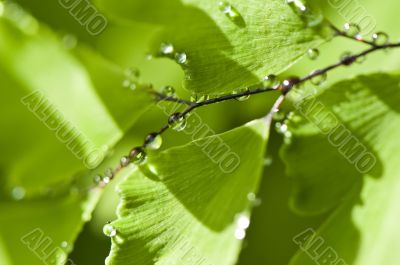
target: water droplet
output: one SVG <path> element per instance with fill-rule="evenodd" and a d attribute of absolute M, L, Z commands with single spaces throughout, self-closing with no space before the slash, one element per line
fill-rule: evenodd
<path fill-rule="evenodd" d="M 279 111 L 274 111 L 273 114 L 272 119 L 273 117 L 273 120 L 277 121 L 281 121 L 285 119 L 286 115 L 285 112 L 281 111 L 277 110 Z"/>
<path fill-rule="evenodd" d="M 306 6 L 301 2 L 303 1 L 297 0 L 286 0 L 286 2 L 292 9 L 293 10 L 298 13 L 300 14 L 306 11 L 307 10 Z"/>
<path fill-rule="evenodd" d="M 272 75 L 265 76 L 262 81 L 262 84 L 264 88 L 275 88 L 279 86 L 279 80 L 278 80 L 276 75 L 270 74 Z"/>
<path fill-rule="evenodd" d="M 147 167 L 151 173 L 155 176 L 159 176 L 159 174 L 157 168 L 152 164 L 148 164 Z"/>
<path fill-rule="evenodd" d="M 72 251 L 73 250 L 73 246 L 66 241 L 62 241 L 60 244 L 61 248 L 65 250 L 66 253 L 68 253 Z"/>
<path fill-rule="evenodd" d="M 174 46 L 170 43 L 162 43 L 160 47 L 160 52 L 164 55 L 170 55 L 174 53 Z"/>
<path fill-rule="evenodd" d="M 148 62 L 149 61 L 153 59 L 153 54 L 149 53 L 148 52 L 145 56 L 145 58 Z"/>
<path fill-rule="evenodd" d="M 111 180 L 111 178 L 107 176 L 108 177 L 104 177 L 103 179 L 103 183 L 105 184 L 108 184 Z"/>
<path fill-rule="evenodd" d="M 219 9 L 231 20 L 236 20 L 241 18 L 241 16 L 237 9 L 228 2 L 226 1 L 223 1 L 219 2 Z"/>
<path fill-rule="evenodd" d="M 327 79 L 327 73 L 325 72 L 323 73 L 319 70 L 315 70 L 317 71 L 312 72 L 312 74 L 316 74 L 316 76 L 311 79 L 311 83 L 318 86 L 323 84 Z"/>
<path fill-rule="evenodd" d="M 17 186 L 19 187 L 14 187 L 11 192 L 11 195 L 14 200 L 21 200 L 25 197 L 26 193 L 26 191 L 23 187 Z"/>
<path fill-rule="evenodd" d="M 124 167 L 128 166 L 131 161 L 130 161 L 129 157 L 125 156 L 123 156 L 120 160 L 120 164 L 123 168 Z"/>
<path fill-rule="evenodd" d="M 262 202 L 260 198 L 257 198 L 256 194 L 254 193 L 248 193 L 247 196 L 248 201 L 250 202 L 253 207 L 257 207 L 260 206 Z"/>
<path fill-rule="evenodd" d="M 303 3 L 303 1 L 299 0 L 286 0 L 286 2 L 291 8 L 295 13 L 297 13 L 308 27 L 314 27 L 319 25 L 324 21 L 323 16 L 322 14 L 318 12 L 314 12 Z"/>
<path fill-rule="evenodd" d="M 359 38 L 361 37 L 360 33 L 361 31 L 360 27 L 356 24 L 352 23 L 345 23 L 343 27 L 344 30 L 347 35 L 351 37 Z"/>
<path fill-rule="evenodd" d="M 145 138 L 145 142 L 144 140 L 146 146 L 151 149 L 156 150 L 160 148 L 162 144 L 162 136 L 157 133 L 151 133 Z"/>
<path fill-rule="evenodd" d="M 176 113 L 172 115 L 171 115 L 168 121 L 169 124 L 173 130 L 177 131 L 181 131 L 185 129 L 187 123 L 185 118 L 181 116 L 181 113 Z"/>
<path fill-rule="evenodd" d="M 275 123 L 275 128 L 277 132 L 281 134 L 285 134 L 288 130 L 288 128 L 287 124 L 279 122 Z"/>
<path fill-rule="evenodd" d="M 78 42 L 77 38 L 73 35 L 69 34 L 67 34 L 63 36 L 62 41 L 62 45 L 67 49 L 72 49 L 76 47 Z"/>
<path fill-rule="evenodd" d="M 361 64 L 365 62 L 367 58 L 366 56 L 361 56 L 357 58 L 356 61 L 358 64 Z"/>
<path fill-rule="evenodd" d="M 310 48 L 307 52 L 307 54 L 308 58 L 312 60 L 316 60 L 319 56 L 320 54 L 319 50 L 314 48 Z"/>
<path fill-rule="evenodd" d="M 125 70 L 125 75 L 127 78 L 135 80 L 136 79 L 140 77 L 140 73 L 139 69 L 138 69 L 134 67 L 130 67 Z"/>
<path fill-rule="evenodd" d="M 246 229 L 250 226 L 250 221 L 249 217 L 245 214 L 240 214 L 237 218 L 236 223 L 238 227 L 245 230 Z"/>
<path fill-rule="evenodd" d="M 102 181 L 103 177 L 100 175 L 95 175 L 93 178 L 94 183 L 96 184 L 100 184 Z"/>
<path fill-rule="evenodd" d="M 389 41 L 389 35 L 387 33 L 383 32 L 377 32 L 372 35 L 372 40 L 374 44 L 379 46 L 386 45 Z"/>
<path fill-rule="evenodd" d="M 68 243 L 67 241 L 62 241 L 60 245 L 61 245 L 62 248 L 67 248 L 69 244 Z"/>
<path fill-rule="evenodd" d="M 265 167 L 270 166 L 271 166 L 273 162 L 273 160 L 271 156 L 268 156 L 264 158 L 264 166 L 267 166 Z"/>
<path fill-rule="evenodd" d="M 237 101 L 245 101 L 249 99 L 250 97 L 250 95 L 244 95 L 242 96 L 235 98 Z M 244 93 L 249 92 L 249 89 L 241 89 L 243 90 L 238 90 L 233 92 L 234 95 Z"/>
<path fill-rule="evenodd" d="M 136 89 L 138 85 L 137 83 L 130 79 L 125 79 L 122 84 L 123 87 L 128 88 L 132 90 L 136 90 Z"/>
<path fill-rule="evenodd" d="M 163 95 L 170 97 L 176 96 L 175 95 L 175 89 L 171 86 L 163 86 L 161 90 Z"/>
<path fill-rule="evenodd" d="M 116 228 L 115 228 L 109 223 L 107 223 L 103 228 L 103 233 L 107 236 L 112 238 L 116 236 L 117 235 L 117 231 Z"/>
<path fill-rule="evenodd" d="M 182 52 L 183 53 L 176 53 L 175 55 L 175 59 L 177 63 L 182 64 L 186 64 L 187 62 L 187 57 L 186 53 Z"/>
<path fill-rule="evenodd" d="M 147 156 L 143 148 L 141 147 L 136 147 L 130 151 L 129 157 L 133 163 L 137 164 L 135 165 L 140 165 L 144 163 L 146 160 Z"/>
<path fill-rule="evenodd" d="M 289 131 L 287 131 L 284 135 L 284 143 L 287 144 L 291 144 L 292 142 L 292 133 Z"/>
<path fill-rule="evenodd" d="M 105 171 L 105 176 L 112 178 L 114 175 L 113 169 L 111 168 L 107 168 Z"/>
<path fill-rule="evenodd" d="M 235 238 L 239 240 L 243 240 L 246 236 L 246 231 L 244 229 L 238 228 L 237 228 L 234 233 Z"/>

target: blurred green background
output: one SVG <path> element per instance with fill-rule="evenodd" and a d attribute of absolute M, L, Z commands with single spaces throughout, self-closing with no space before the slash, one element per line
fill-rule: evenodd
<path fill-rule="evenodd" d="M 147 58 L 152 39 L 159 29 L 153 25 L 128 21 L 111 15 L 109 10 L 102 9 L 102 1 L 92 1 L 101 13 L 105 14 L 108 24 L 104 32 L 95 37 L 91 35 L 55 0 L 21 0 L 0 5 L 0 83 L 2 94 L 0 143 L 2 154 L 0 159 L 1 211 L 0 252 L 17 252 L 20 243 L 14 231 L 26 226 L 18 222 L 26 222 L 21 211 L 38 213 L 38 221 L 54 219 L 54 230 L 61 229 L 63 215 L 56 212 L 42 212 L 45 207 L 40 197 L 46 184 L 52 185 L 57 194 L 80 177 L 90 182 L 97 170 L 88 172 L 37 118 L 20 103 L 20 98 L 39 88 L 44 89 L 59 107 L 72 110 L 64 115 L 72 118 L 75 124 L 92 124 L 96 131 L 85 131 L 88 137 L 101 131 L 104 138 L 98 137 L 97 142 L 108 145 L 110 155 L 101 166 L 106 167 L 115 164 L 120 155 L 141 142 L 144 136 L 165 124 L 167 118 L 163 112 L 155 107 L 148 108 L 142 103 L 151 100 L 144 95 L 133 97 L 128 89 L 122 86 L 125 68 L 134 67 L 139 69 L 141 82 L 154 84 L 156 90 L 166 85 L 173 85 L 180 97 L 189 98 L 190 94 L 182 88 L 183 72 L 173 60 Z M 283 138 L 274 132 L 270 140 L 266 157 L 273 161 L 269 166 L 267 162 L 259 196 L 263 203 L 253 211 L 252 222 L 238 264 L 287 264 L 297 249 L 291 238 L 309 227 L 317 228 L 328 216 L 298 216 L 291 212 L 287 204 L 291 187 L 278 153 Z M 115 211 L 118 198 L 114 190 L 117 181 L 107 188 L 96 209 L 90 222 L 85 225 L 76 242 L 70 257 L 76 264 L 104 264 L 111 242 L 101 231 L 106 222 L 115 219 Z M 205 123 L 218 132 L 223 132 L 262 116 L 268 111 L 273 101 L 271 95 L 258 95 L 245 102 L 232 101 L 208 107 L 198 111 Z M 400 2 L 395 0 L 381 1 L 373 0 L 351 1 L 351 5 L 361 5 L 376 22 L 376 29 L 385 31 L 393 38 L 400 36 L 397 19 Z M 359 51 L 361 46 L 342 39 L 336 39 L 320 48 L 321 54 L 316 62 L 305 58 L 282 76 L 304 75 L 316 68 L 335 62 L 344 51 Z M 400 52 L 393 52 L 387 57 L 384 51 L 373 55 L 365 62 L 347 69 L 341 69 L 329 75 L 327 86 L 336 80 L 364 73 L 400 69 Z M 312 0 L 312 4 L 337 26 L 347 22 L 349 15 L 335 8 L 326 1 Z M 163 138 L 164 142 L 163 149 L 190 141 L 189 136 L 169 131 Z M 31 187 L 24 192 L 24 197 L 37 202 L 37 208 L 22 205 L 12 199 L 20 186 Z M 77 117 L 73 110 L 89 113 L 83 117 Z M 74 90 L 75 97 L 63 92 L 70 89 Z M 32 257 L 26 257 L 26 264 L 33 264 Z M 56 195 L 45 200 L 60 200 Z M 97 100 L 87 101 L 94 93 Z M 114 126 L 104 125 L 111 119 Z M 60 201 L 60 207 L 66 207 L 65 202 Z"/>

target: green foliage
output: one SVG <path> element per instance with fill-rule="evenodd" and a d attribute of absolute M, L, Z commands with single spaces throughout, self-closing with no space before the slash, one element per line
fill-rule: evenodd
<path fill-rule="evenodd" d="M 397 72 L 400 53 L 388 56 L 385 50 L 371 59 L 372 63 L 340 69 L 315 96 L 303 98 L 287 108 L 294 111 L 285 122 L 288 126 L 285 143 L 281 149 L 281 162 L 277 156 L 282 140 L 275 134 L 270 135 L 270 120 L 255 118 L 266 114 L 276 97 L 269 94 L 244 102 L 231 102 L 219 107 L 209 107 L 189 117 L 185 133 L 163 133 L 164 151 L 147 151 L 147 161 L 139 167 L 130 166 L 114 177 L 119 199 L 118 206 L 112 204 L 110 186 L 107 193 L 93 184 L 92 177 L 119 163 L 120 157 L 136 145 L 141 145 L 143 136 L 160 128 L 169 119 L 162 110 L 175 108 L 164 101 L 157 106 L 149 92 L 141 87 L 134 90 L 123 87 L 127 67 L 139 67 L 142 74 L 134 80 L 158 91 L 164 85 L 173 85 L 180 97 L 185 98 L 191 93 L 206 95 L 228 94 L 259 86 L 263 77 L 270 74 L 289 76 L 295 74 L 303 76 L 309 71 L 337 61 L 339 51 L 359 48 L 336 39 L 323 47 L 316 64 L 300 60 L 308 49 L 318 47 L 332 38 L 332 32 L 325 18 L 317 13 L 299 12 L 301 1 L 257 0 L 221 2 L 208 0 L 162 0 L 134 1 L 93 0 L 97 11 L 106 17 L 108 25 L 102 34 L 94 37 L 59 1 L 47 0 L 40 1 L 18 0 L 21 6 L 0 2 L 0 85 L 2 89 L 0 145 L 4 154 L 0 158 L 0 264 L 65 264 L 69 254 L 80 264 L 79 255 L 109 255 L 106 264 L 222 265 L 271 263 L 299 265 L 325 261 L 335 255 L 350 265 L 397 264 L 400 257 L 396 249 L 400 242 L 400 235 L 395 223 L 399 220 L 398 141 L 398 110 L 400 75 L 374 72 L 381 71 Z M 392 0 L 385 5 L 364 1 L 377 20 L 379 27 L 393 33 L 398 31 L 396 23 L 392 23 L 397 14 L 398 2 Z M 296 234 L 305 235 L 304 227 L 314 227 L 323 247 L 306 249 L 310 240 L 294 255 Z M 98 253 L 99 238 L 77 238 L 84 224 L 91 221 L 84 232 L 100 234 L 102 226 L 109 220 L 103 232 L 111 238 L 111 253 Z M 341 2 L 313 0 L 313 7 L 323 8 L 325 16 L 349 16 L 337 7 L 332 14 L 325 10 Z M 196 121 L 217 132 L 203 135 L 192 126 Z M 274 157 L 273 171 L 264 158 L 268 141 Z M 75 240 L 86 248 L 72 252 Z M 71 142 L 63 141 L 62 133 L 75 136 Z M 290 94 L 314 90 L 308 85 Z M 347 80 L 349 74 L 370 73 Z M 268 201 L 258 208 L 259 196 Z M 152 60 L 145 59 L 148 52 L 154 56 Z M 310 256 L 328 249 L 322 256 Z M 286 189 L 292 189 L 290 197 L 285 194 Z M 162 52 L 163 45 L 171 50 Z M 246 254 L 238 258 L 243 248 Z M 340 142 L 345 135 L 349 141 Z M 263 175 L 265 185 L 260 187 Z"/>
<path fill-rule="evenodd" d="M 217 1 L 207 1 L 195 0 L 181 1 L 175 0 L 166 2 L 162 0 L 140 1 L 119 1 L 99 0 L 100 5 L 109 13 L 120 18 L 149 23 L 156 23 L 162 30 L 154 44 L 153 53 L 159 54 L 161 43 L 171 43 L 177 53 L 184 52 L 189 60 L 182 66 L 186 74 L 185 82 L 186 88 L 200 94 L 213 94 L 229 93 L 236 89 L 244 89 L 250 86 L 260 83 L 262 78 L 272 73 L 277 74 L 282 72 L 304 55 L 307 49 L 321 44 L 329 37 L 327 29 L 322 17 L 311 15 L 305 18 L 300 16 L 283 1 L 278 0 L 264 1 L 257 0 L 245 1 L 237 0 L 229 1 L 233 8 L 240 11 L 233 19 L 221 11 Z"/>
<path fill-rule="evenodd" d="M 241 216 L 248 218 L 251 210 L 251 202 L 247 197 L 257 192 L 262 166 L 262 159 L 268 135 L 269 123 L 265 120 L 258 120 L 228 132 L 194 141 L 184 146 L 172 148 L 150 157 L 146 167 L 134 171 L 122 182 L 118 188 L 122 200 L 118 208 L 118 219 L 111 224 L 117 231 L 116 236 L 112 237 L 113 244 L 108 264 L 172 264 L 190 264 L 200 262 L 214 264 L 233 264 L 239 252 L 241 240 L 235 239 L 235 230 L 239 228 L 236 223 Z M 221 143 L 230 149 L 220 148 L 216 143 Z M 246 147 L 241 145 L 246 141 Z M 227 168 L 228 163 L 231 167 Z"/>
<path fill-rule="evenodd" d="M 62 46 L 54 34 L 44 27 L 40 27 L 36 35 L 21 29 L 18 21 L 2 18 L 0 22 L 0 33 L 2 37 L 0 48 L 0 72 L 2 87 L 6 92 L 2 97 L 0 124 L 3 129 L 0 144 L 7 154 L 0 158 L 1 184 L 1 199 L 0 206 L 3 213 L 0 219 L 0 225 L 5 228 L 12 227 L 12 229 L 1 229 L 0 235 L 4 249 L 4 255 L 0 255 L 0 264 L 42 264 L 41 258 L 36 256 L 44 249 L 38 248 L 36 252 L 20 242 L 22 237 L 35 229 L 39 229 L 44 234 L 33 243 L 38 243 L 48 237 L 53 241 L 48 251 L 60 247 L 61 242 L 66 241 L 70 245 L 66 252 L 70 252 L 73 243 L 84 222 L 88 221 L 99 195 L 97 191 L 85 193 L 82 176 L 90 176 L 88 169 L 99 165 L 109 148 L 116 144 L 130 126 L 153 101 L 146 92 L 112 91 L 109 87 L 119 87 L 124 77 L 123 70 L 106 62 L 99 57 L 84 49 L 71 53 Z M 24 14 L 23 18 L 29 21 L 28 15 Z M 94 153 L 94 160 L 87 159 Z M 25 199 L 18 203 L 13 199 Z M 60 255 L 59 260 L 66 259 Z"/>
<path fill-rule="evenodd" d="M 299 105 L 298 114 L 306 114 L 306 118 L 290 123 L 293 134 L 293 143 L 284 149 L 283 157 L 288 169 L 288 173 L 294 181 L 294 190 L 292 204 L 297 211 L 307 214 L 324 211 L 339 203 L 340 205 L 317 233 L 325 239 L 325 244 L 332 247 L 348 264 L 395 264 L 399 258 L 399 254 L 390 247 L 399 244 L 399 235 L 395 222 L 389 221 L 399 219 L 399 208 L 397 204 L 399 191 L 399 163 L 395 160 L 398 156 L 399 114 L 398 102 L 400 98 L 399 87 L 400 75 L 374 74 L 340 82 L 323 92 L 315 98 L 309 99 Z M 298 253 L 291 264 L 308 264 L 309 258 L 306 253 Z M 361 158 L 366 152 L 370 152 L 368 161 Z M 318 127 L 323 129 L 324 135 Z"/>

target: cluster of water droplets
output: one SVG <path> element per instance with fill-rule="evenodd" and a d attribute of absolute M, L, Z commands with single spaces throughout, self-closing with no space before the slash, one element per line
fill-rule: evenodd
<path fill-rule="evenodd" d="M 288 144 L 289 143 L 291 142 L 292 137 L 292 133 L 289 129 L 288 123 L 288 117 L 293 114 L 287 114 L 282 111 L 276 109 L 273 115 L 273 118 L 275 122 L 275 129 L 277 132 L 278 133 L 284 136 L 284 142 Z"/>
<path fill-rule="evenodd" d="M 133 67 L 130 67 L 126 69 L 124 73 L 125 77 L 125 78 L 122 83 L 122 86 L 131 90 L 136 90 L 139 85 L 140 72 L 137 68 Z"/>
<path fill-rule="evenodd" d="M 186 53 L 184 52 L 180 52 L 176 51 L 174 46 L 173 44 L 168 42 L 163 42 L 165 43 L 161 43 L 160 48 L 160 54 L 163 56 L 173 58 L 178 64 L 182 65 L 186 65 L 188 62 L 188 57 Z"/>
<path fill-rule="evenodd" d="M 347 36 L 349 36 L 359 40 L 363 40 L 363 37 L 361 33 L 361 27 L 358 25 L 354 23 L 346 23 L 343 25 L 343 29 Z M 381 46 L 385 45 L 389 43 L 389 36 L 387 33 L 383 32 L 379 31 L 381 32 L 376 32 L 372 34 L 371 39 L 371 41 L 374 45 Z"/>
<path fill-rule="evenodd" d="M 107 168 L 105 171 L 104 175 L 96 175 L 93 177 L 93 181 L 97 184 L 107 184 L 113 179 L 114 175 L 114 173 L 112 169 L 111 168 Z"/>
<path fill-rule="evenodd" d="M 240 213 L 236 218 L 236 228 L 234 232 L 235 239 L 242 240 L 246 237 L 246 230 L 249 228 L 250 224 L 250 220 L 249 216 L 245 213 Z"/>
<path fill-rule="evenodd" d="M 113 241 L 114 242 L 118 244 L 122 244 L 124 241 L 124 239 L 117 229 L 109 222 L 107 222 L 103 227 L 103 234 L 108 237 L 110 237 Z"/>
<path fill-rule="evenodd" d="M 252 192 L 251 192 L 247 194 L 247 199 L 250 203 L 252 207 L 257 207 L 261 205 L 262 201 L 260 198 L 258 198 L 256 194 Z"/>

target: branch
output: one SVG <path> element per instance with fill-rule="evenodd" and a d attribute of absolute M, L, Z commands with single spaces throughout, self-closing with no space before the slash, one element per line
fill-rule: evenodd
<path fill-rule="evenodd" d="M 154 142 L 157 136 L 161 135 L 171 127 L 176 122 L 186 117 L 190 113 L 196 109 L 205 106 L 252 95 L 275 91 L 281 92 L 281 96 L 277 99 L 272 108 L 265 118 L 266 120 L 271 121 L 274 113 L 278 112 L 281 106 L 285 100 L 287 95 L 293 88 L 314 78 L 325 75 L 331 71 L 342 66 L 350 66 L 359 59 L 379 50 L 394 48 L 400 47 L 400 43 L 389 43 L 381 45 L 363 39 L 358 36 L 351 36 L 331 25 L 337 36 L 341 36 L 350 39 L 369 45 L 371 47 L 357 54 L 347 56 L 341 59 L 340 61 L 326 67 L 315 71 L 301 78 L 297 77 L 288 78 L 279 85 L 275 87 L 265 87 L 249 90 L 234 94 L 224 95 L 219 97 L 198 102 L 193 102 L 165 95 L 156 91 L 151 89 L 150 93 L 156 96 L 159 101 L 168 101 L 180 103 L 188 106 L 184 111 L 173 114 L 169 117 L 167 125 L 165 125 L 157 132 L 149 134 L 145 139 L 142 145 L 131 150 L 128 156 L 123 157 L 120 164 L 115 169 L 108 172 L 105 177 L 97 176 L 101 179 L 98 183 L 100 187 L 102 187 L 113 179 L 116 174 L 131 163 L 135 163 L 140 164 L 143 160 L 145 156 L 145 149 Z"/>

